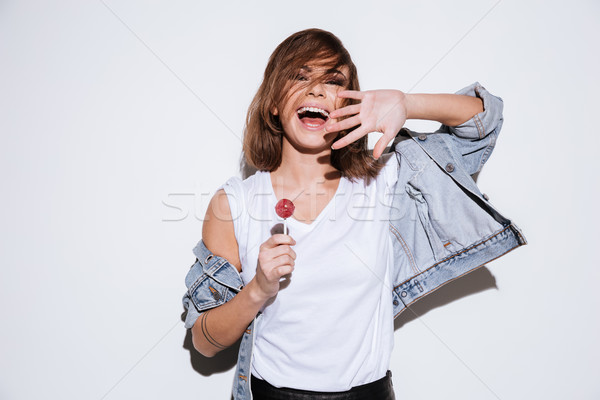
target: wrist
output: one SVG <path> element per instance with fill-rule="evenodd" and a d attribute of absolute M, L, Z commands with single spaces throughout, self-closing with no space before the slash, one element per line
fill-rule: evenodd
<path fill-rule="evenodd" d="M 247 291 L 248 296 L 253 305 L 257 306 L 259 308 L 263 306 L 269 298 L 261 289 L 256 280 L 256 276 L 245 286 L 244 290 Z"/>
<path fill-rule="evenodd" d="M 420 111 L 420 100 L 418 94 L 413 94 L 407 93 L 405 95 L 405 99 L 406 115 L 407 119 L 419 119 Z"/>

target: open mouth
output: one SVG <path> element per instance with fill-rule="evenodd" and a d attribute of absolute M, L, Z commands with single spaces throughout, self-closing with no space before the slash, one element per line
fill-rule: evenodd
<path fill-rule="evenodd" d="M 320 128 L 326 123 L 329 118 L 329 114 L 328 111 L 321 108 L 315 107 L 302 107 L 297 110 L 297 115 L 303 125 L 310 129 L 315 129 Z"/>

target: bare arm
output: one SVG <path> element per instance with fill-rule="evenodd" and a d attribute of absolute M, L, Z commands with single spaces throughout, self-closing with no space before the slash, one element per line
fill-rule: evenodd
<path fill-rule="evenodd" d="M 452 94 L 405 94 L 406 99 L 407 119 L 413 119 L 434 120 L 448 126 L 456 126 L 461 124 L 473 117 L 476 114 L 483 112 L 483 103 L 480 98 L 471 96 Z"/>
<path fill-rule="evenodd" d="M 280 277 L 292 271 L 295 254 L 289 245 L 296 244 L 289 235 L 272 235 L 261 247 L 256 277 L 251 281 L 234 297 L 228 302 L 205 312 L 200 315 L 192 328 L 192 338 L 194 347 L 202 354 L 207 357 L 212 357 L 220 351 L 232 345 L 241 337 L 260 309 L 266 301 L 277 293 Z M 227 196 L 223 190 L 219 190 L 212 199 L 208 207 L 203 227 L 202 237 L 207 248 L 214 254 L 224 258 L 241 271 L 241 263 Z"/>
<path fill-rule="evenodd" d="M 471 96 L 452 94 L 407 94 L 398 90 L 385 90 L 359 91 L 345 90 L 337 93 L 337 97 L 352 98 L 361 102 L 335 110 L 329 114 L 331 120 L 323 128 L 328 132 L 342 131 L 360 125 L 348 134 L 332 144 L 332 149 L 338 149 L 349 144 L 371 132 L 377 131 L 384 134 L 378 141 L 373 150 L 373 155 L 376 159 L 382 154 L 386 146 L 396 135 L 404 125 L 407 119 L 421 119 L 437 121 L 448 126 L 457 126 L 483 111 L 483 103 L 480 98 Z"/>

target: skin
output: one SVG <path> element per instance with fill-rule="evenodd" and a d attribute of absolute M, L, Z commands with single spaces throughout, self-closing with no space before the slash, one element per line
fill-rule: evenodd
<path fill-rule="evenodd" d="M 260 246 L 259 255 L 259 263 L 254 279 L 247 284 L 232 300 L 201 315 L 192 328 L 192 339 L 194 347 L 205 357 L 212 357 L 220 351 L 232 345 L 240 338 L 265 302 L 276 294 L 279 288 L 279 279 L 283 276 L 292 272 L 294 267 L 295 252 L 290 247 L 296 243 L 290 235 L 276 234 L 270 237 Z M 203 227 L 202 236 L 206 246 L 214 254 L 225 258 L 241 272 L 241 263 L 239 259 L 238 246 L 234 232 L 234 227 L 226 195 L 223 190 L 219 190 L 212 199 L 208 207 Z"/>
<path fill-rule="evenodd" d="M 408 119 L 434 120 L 449 126 L 458 126 L 484 110 L 480 98 L 450 94 L 407 94 L 398 90 L 351 91 L 333 80 L 321 81 L 317 79 L 328 71 L 318 66 L 308 66 L 310 70 L 303 70 L 291 88 L 281 110 L 276 109 L 272 112 L 279 115 L 284 129 L 281 164 L 271 175 L 276 197 L 293 199 L 296 209 L 293 217 L 309 222 L 315 219 L 335 194 L 341 175 L 329 162 L 331 149 L 343 147 L 371 132 L 383 132 L 382 136 L 376 144 L 373 153 L 374 158 L 379 158 L 386 147 Z M 206 357 L 211 357 L 235 343 L 243 334 L 262 306 L 278 292 L 280 279 L 294 270 L 296 255 L 292 247 L 296 243 L 290 235 L 274 234 L 260 245 L 256 275 L 231 301 L 204 313 L 199 317 L 192 329 L 194 347 Z M 241 272 L 241 264 L 228 201 L 224 191 L 220 189 L 211 200 L 203 225 L 202 237 L 207 247 L 213 254 L 225 258 Z M 296 115 L 296 109 L 306 101 L 318 104 L 330 111 L 330 120 L 318 131 L 304 129 Z M 337 131 L 358 126 L 352 133 L 334 143 Z M 361 100 L 359 104 L 340 108 L 344 97 Z M 343 68 L 332 77 L 348 76 L 348 68 Z M 349 117 L 338 122 L 340 117 Z"/>
<path fill-rule="evenodd" d="M 380 132 L 384 135 L 377 142 L 373 150 L 373 157 L 378 160 L 387 145 L 392 141 L 407 119 L 420 119 L 437 121 L 448 126 L 457 126 L 467 121 L 475 115 L 483 111 L 483 103 L 480 98 L 462 95 L 448 94 L 406 94 L 399 90 L 386 90 L 356 91 L 346 90 L 338 93 L 338 96 L 360 100 L 360 104 L 352 105 L 337 110 L 330 114 L 330 118 L 336 119 L 344 116 L 349 118 L 339 122 L 328 123 L 324 130 L 328 132 L 335 132 L 361 125 L 345 137 L 334 143 L 332 148 L 338 149 L 349 144 L 370 132 Z"/>
<path fill-rule="evenodd" d="M 305 129 L 297 116 L 298 107 L 308 103 L 332 112 L 340 108 L 344 100 L 338 93 L 344 90 L 347 84 L 348 68 L 344 67 L 335 73 L 324 67 L 310 66 L 301 71 L 296 81 L 292 86 L 281 110 L 275 109 L 274 114 L 279 115 L 285 133 L 283 138 L 281 166 L 270 173 L 277 199 L 285 198 L 293 199 L 296 208 L 292 218 L 308 223 L 314 220 L 336 192 L 342 174 L 330 164 L 331 146 L 338 132 L 321 130 L 315 131 Z M 321 81 L 321 77 L 328 78 Z"/>

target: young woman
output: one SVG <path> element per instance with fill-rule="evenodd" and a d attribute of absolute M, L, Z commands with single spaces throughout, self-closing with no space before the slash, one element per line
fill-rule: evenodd
<path fill-rule="evenodd" d="M 292 34 L 271 54 L 262 83 L 248 111 L 243 148 L 247 162 L 259 171 L 244 180 L 233 176 L 217 191 L 208 207 L 201 240 L 194 250 L 197 259 L 186 278 L 187 291 L 182 300 L 188 313 L 185 326 L 192 329 L 194 347 L 208 358 L 242 338 L 233 394 L 236 399 L 394 399 L 389 364 L 393 343 L 393 319 L 412 302 L 444 284 L 525 243 L 517 227 L 499 214 L 478 190 L 469 175 L 479 171 L 491 152 L 502 123 L 502 101 L 476 83 L 457 94 L 406 94 L 398 90 L 360 91 L 355 64 L 337 36 L 315 28 Z M 433 134 L 417 134 L 402 128 L 407 118 L 435 120 L 443 126 Z M 280 199 L 292 199 L 296 211 L 285 221 L 276 215 L 275 206 Z M 367 148 L 367 132 L 383 132 L 371 155 Z M 382 154 L 393 138 L 392 151 Z"/>

